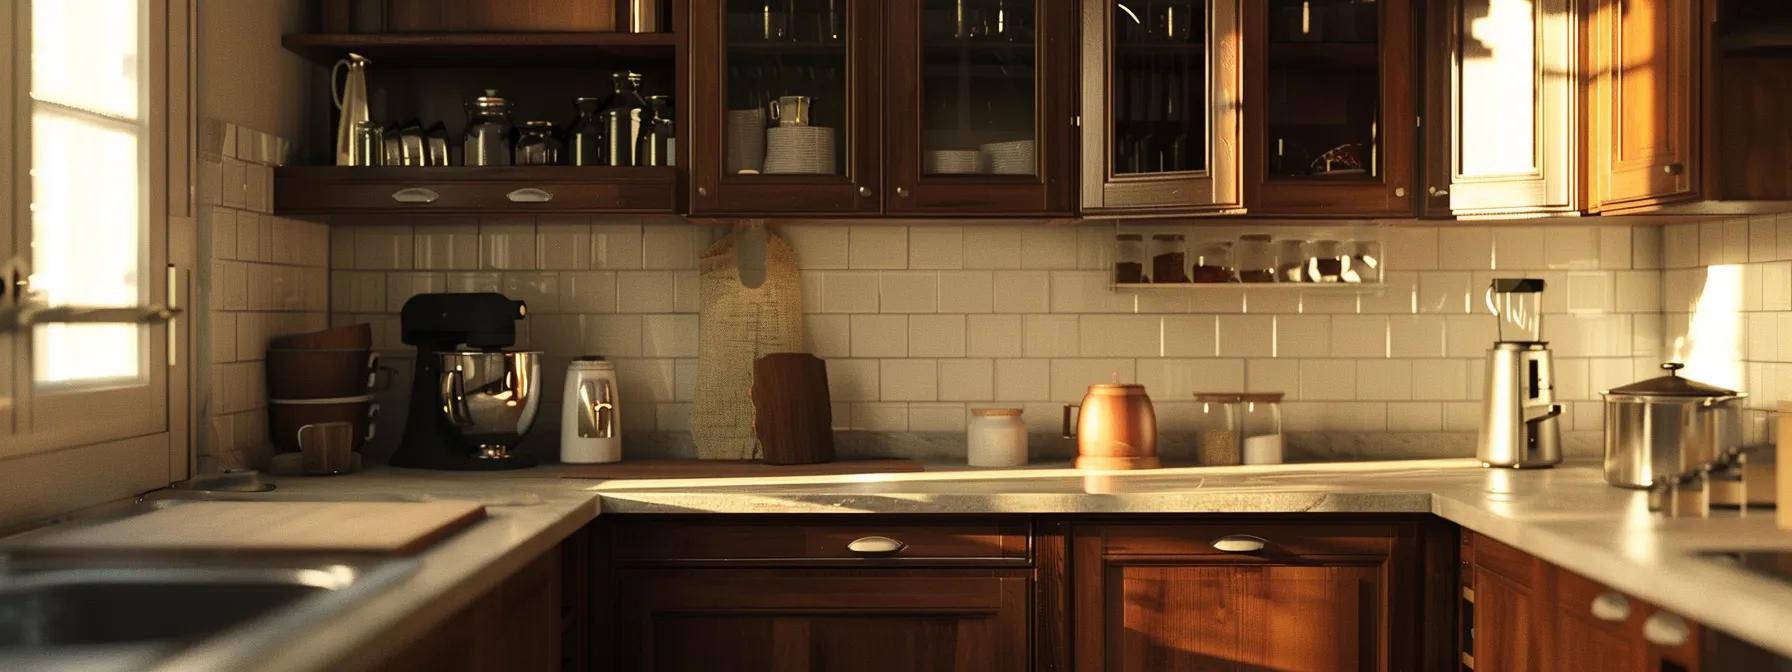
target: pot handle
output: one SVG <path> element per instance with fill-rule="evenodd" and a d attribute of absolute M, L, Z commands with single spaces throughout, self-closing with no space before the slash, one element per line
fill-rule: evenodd
<path fill-rule="evenodd" d="M 1062 436 L 1066 439 L 1077 439 L 1077 430 L 1081 428 L 1076 426 L 1074 414 L 1080 410 L 1080 404 L 1067 404 L 1063 406 L 1062 425 Z"/>

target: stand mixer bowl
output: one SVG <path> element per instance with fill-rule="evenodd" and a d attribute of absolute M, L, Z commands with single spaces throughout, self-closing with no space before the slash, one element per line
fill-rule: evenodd
<path fill-rule="evenodd" d="M 435 354 L 441 373 L 438 401 L 447 424 L 467 443 L 477 447 L 477 457 L 489 459 L 509 458 L 510 451 L 530 429 L 537 413 L 541 386 L 539 351 L 452 351 Z"/>

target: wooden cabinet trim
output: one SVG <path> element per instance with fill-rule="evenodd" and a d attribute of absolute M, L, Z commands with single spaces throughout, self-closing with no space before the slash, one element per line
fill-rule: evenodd
<path fill-rule="evenodd" d="M 1463 60 L 1469 40 L 1462 34 L 1467 13 L 1485 8 L 1492 0 L 1456 0 L 1454 8 L 1451 63 L 1455 74 L 1450 92 L 1451 162 L 1450 207 L 1457 217 L 1575 213 L 1581 208 L 1584 163 L 1580 124 L 1582 88 L 1578 68 L 1582 59 L 1575 0 L 1536 0 L 1532 11 L 1534 56 L 1531 70 L 1534 110 L 1531 165 L 1522 170 L 1473 171 L 1466 167 L 1471 159 L 1464 150 L 1464 135 L 1488 132 L 1468 127 L 1463 120 L 1465 80 Z M 1523 138 L 1504 141 L 1522 142 Z"/>
<path fill-rule="evenodd" d="M 1705 36 L 1701 22 L 1700 0 L 1591 0 L 1585 25 L 1588 87 L 1586 124 L 1589 150 L 1590 209 L 1613 212 L 1693 199 L 1699 196 L 1703 169 L 1701 157 L 1702 88 Z M 1631 100 L 1625 96 L 1624 72 L 1637 64 L 1626 63 L 1626 17 L 1640 7 L 1646 7 L 1666 23 L 1668 54 L 1654 54 L 1654 59 L 1642 67 L 1653 82 L 1665 82 L 1665 87 L 1651 87 L 1648 100 Z M 1626 141 L 1626 125 L 1663 124 L 1658 145 L 1631 147 Z"/>
<path fill-rule="evenodd" d="M 619 522 L 611 555 L 619 564 L 632 565 L 830 566 L 835 565 L 862 567 L 927 565 L 946 566 L 1026 566 L 1031 563 L 1030 526 L 1026 520 L 941 521 L 930 522 L 899 518 L 890 521 L 876 518 L 847 520 L 775 519 L 756 521 L 701 521 L 669 523 L 661 519 Z M 848 542 L 867 536 L 890 537 L 906 545 L 901 551 L 887 556 L 858 555 L 847 549 Z"/>

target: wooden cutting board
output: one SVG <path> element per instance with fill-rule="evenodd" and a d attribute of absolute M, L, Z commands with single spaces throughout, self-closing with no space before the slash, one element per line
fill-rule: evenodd
<path fill-rule="evenodd" d="M 48 533 L 25 542 L 19 550 L 59 552 L 78 551 L 220 551 L 413 553 L 484 517 L 484 504 L 473 502 L 247 502 L 200 501 L 181 504 L 124 519 Z"/>
<path fill-rule="evenodd" d="M 561 467 L 565 478 L 622 479 L 683 479 L 833 475 L 924 471 L 921 463 L 908 459 L 880 459 L 848 460 L 821 463 L 792 465 L 771 465 L 749 460 L 646 459 L 604 464 L 580 465 L 565 465 Z"/>

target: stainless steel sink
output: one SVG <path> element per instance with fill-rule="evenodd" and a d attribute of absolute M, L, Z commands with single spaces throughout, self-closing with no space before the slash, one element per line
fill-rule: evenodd
<path fill-rule="evenodd" d="M 135 669 L 221 670 L 254 669 L 257 653 L 304 628 L 351 607 L 415 570 L 415 561 L 356 558 L 313 558 L 305 562 L 287 558 L 221 557 L 137 557 L 124 562 L 115 556 L 102 562 L 67 559 L 6 560 L 0 555 L 0 669 L 115 670 Z"/>

